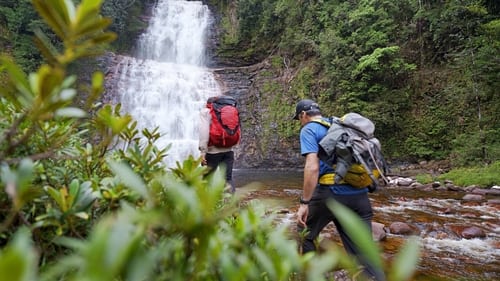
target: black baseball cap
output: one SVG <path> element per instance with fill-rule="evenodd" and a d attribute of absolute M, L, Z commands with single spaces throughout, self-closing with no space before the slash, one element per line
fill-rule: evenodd
<path fill-rule="evenodd" d="M 299 114 L 303 111 L 307 112 L 311 111 L 315 111 L 320 112 L 320 108 L 318 104 L 314 101 L 309 99 L 303 99 L 297 103 L 295 113 L 293 117 L 293 120 L 298 120 L 299 118 L 298 119 Z"/>

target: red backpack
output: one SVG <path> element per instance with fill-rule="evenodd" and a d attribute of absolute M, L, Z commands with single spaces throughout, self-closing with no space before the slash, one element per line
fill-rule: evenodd
<path fill-rule="evenodd" d="M 225 147 L 230 147 L 236 145 L 240 140 L 241 132 L 239 114 L 236 101 L 232 96 L 220 96 L 209 98 L 206 106 L 210 109 L 211 119 L 209 141 L 208 146 Z"/>

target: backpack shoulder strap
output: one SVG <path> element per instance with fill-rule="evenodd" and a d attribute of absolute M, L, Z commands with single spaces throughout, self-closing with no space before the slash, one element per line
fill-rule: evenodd
<path fill-rule="evenodd" d="M 332 123 L 331 117 L 330 119 L 329 117 L 328 121 L 322 118 L 320 119 L 315 119 L 310 122 L 314 122 L 322 125 L 327 128 L 331 128 L 330 127 Z"/>

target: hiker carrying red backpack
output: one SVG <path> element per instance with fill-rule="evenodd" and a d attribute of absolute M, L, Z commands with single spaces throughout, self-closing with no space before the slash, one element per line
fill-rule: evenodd
<path fill-rule="evenodd" d="M 206 107 L 201 110 L 200 121 L 200 130 L 199 149 L 201 153 L 202 161 L 202 165 L 207 165 L 211 171 L 222 165 L 225 169 L 226 173 L 226 190 L 234 193 L 235 189 L 232 180 L 232 172 L 234 160 L 234 153 L 232 148 L 239 143 L 241 136 L 241 132 L 239 114 L 235 98 L 225 95 L 211 97 L 207 100 Z"/>

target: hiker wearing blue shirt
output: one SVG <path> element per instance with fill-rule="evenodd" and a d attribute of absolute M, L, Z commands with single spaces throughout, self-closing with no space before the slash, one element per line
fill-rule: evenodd
<path fill-rule="evenodd" d="M 300 133 L 300 145 L 301 153 L 305 158 L 303 186 L 303 192 L 297 214 L 298 232 L 308 231 L 301 246 L 303 253 L 317 250 L 314 242 L 322 230 L 329 222 L 333 221 L 339 234 L 344 247 L 347 253 L 354 255 L 364 267 L 364 272 L 368 277 L 378 281 L 385 280 L 385 276 L 383 270 L 370 265 L 362 255 L 358 247 L 350 238 L 327 205 L 328 200 L 334 200 L 353 210 L 367 225 L 371 231 L 371 222 L 373 215 L 371 204 L 368 197 L 368 188 L 357 188 L 347 184 L 334 184 L 334 170 L 318 158 L 320 140 L 326 135 L 328 128 L 320 123 L 329 121 L 322 117 L 319 105 L 311 99 L 305 99 L 298 102 L 293 119 L 300 121 L 302 127 Z"/>

